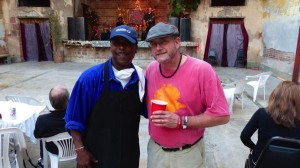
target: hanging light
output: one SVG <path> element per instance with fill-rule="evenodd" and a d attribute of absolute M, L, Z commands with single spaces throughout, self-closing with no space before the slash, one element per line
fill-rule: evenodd
<path fill-rule="evenodd" d="M 135 4 L 136 8 L 137 9 L 141 10 L 140 4 L 139 0 L 136 0 Z"/>

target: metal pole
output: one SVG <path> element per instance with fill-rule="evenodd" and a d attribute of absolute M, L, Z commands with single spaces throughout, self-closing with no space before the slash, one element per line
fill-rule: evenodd
<path fill-rule="evenodd" d="M 299 28 L 298 39 L 296 53 L 295 57 L 294 66 L 293 72 L 292 81 L 298 84 L 299 84 L 299 78 L 300 62 L 300 26 Z"/>

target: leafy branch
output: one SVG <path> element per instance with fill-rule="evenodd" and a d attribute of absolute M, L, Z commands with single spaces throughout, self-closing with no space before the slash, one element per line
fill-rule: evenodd
<path fill-rule="evenodd" d="M 60 45 L 62 40 L 61 41 L 62 37 L 62 28 L 60 23 L 60 19 L 57 13 L 53 11 L 49 13 L 49 17 L 50 27 L 51 35 L 53 43 L 55 49 L 56 51 L 59 45 Z"/>
<path fill-rule="evenodd" d="M 172 7 L 171 11 L 167 14 L 170 16 L 174 16 L 178 17 L 179 16 L 181 12 L 185 11 L 187 12 L 196 11 L 201 1 L 202 0 L 169 0 L 169 5 L 173 6 Z"/>

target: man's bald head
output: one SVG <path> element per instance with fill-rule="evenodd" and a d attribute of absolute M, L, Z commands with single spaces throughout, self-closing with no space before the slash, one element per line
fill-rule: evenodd
<path fill-rule="evenodd" d="M 69 93 L 66 87 L 61 85 L 57 85 L 50 90 L 49 95 L 49 99 L 52 106 L 55 110 L 65 110 L 67 107 L 69 99 L 70 94 Z"/>

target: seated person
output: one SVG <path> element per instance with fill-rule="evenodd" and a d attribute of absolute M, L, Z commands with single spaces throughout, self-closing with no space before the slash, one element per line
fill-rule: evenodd
<path fill-rule="evenodd" d="M 116 23 L 116 27 L 122 25 L 124 25 L 124 22 L 122 17 L 120 17 L 122 16 L 118 17 L 118 22 Z"/>
<path fill-rule="evenodd" d="M 267 107 L 258 109 L 254 114 L 241 133 L 240 138 L 244 145 L 250 148 L 251 153 L 250 156 L 254 165 L 255 165 L 258 158 L 261 152 L 266 144 L 272 137 L 277 136 L 283 136 L 281 137 L 300 139 L 300 86 L 290 81 L 285 81 L 281 83 L 274 89 L 269 98 Z M 251 139 L 252 135 L 258 130 L 258 139 L 256 145 Z"/>
<path fill-rule="evenodd" d="M 68 104 L 69 98 L 69 93 L 66 87 L 59 85 L 52 88 L 49 93 L 49 99 L 51 104 L 54 109 L 54 110 L 47 114 L 41 115 L 38 117 L 35 126 L 34 134 L 35 138 L 39 138 L 50 137 L 55 135 L 59 133 L 65 132 L 65 112 Z M 50 142 L 46 144 L 46 149 L 50 152 L 54 154 L 58 154 L 58 150 L 54 143 Z M 42 161 L 43 155 L 43 149 L 41 140 L 40 142 L 40 154 L 41 158 L 38 162 L 38 166 L 43 167 Z"/>

